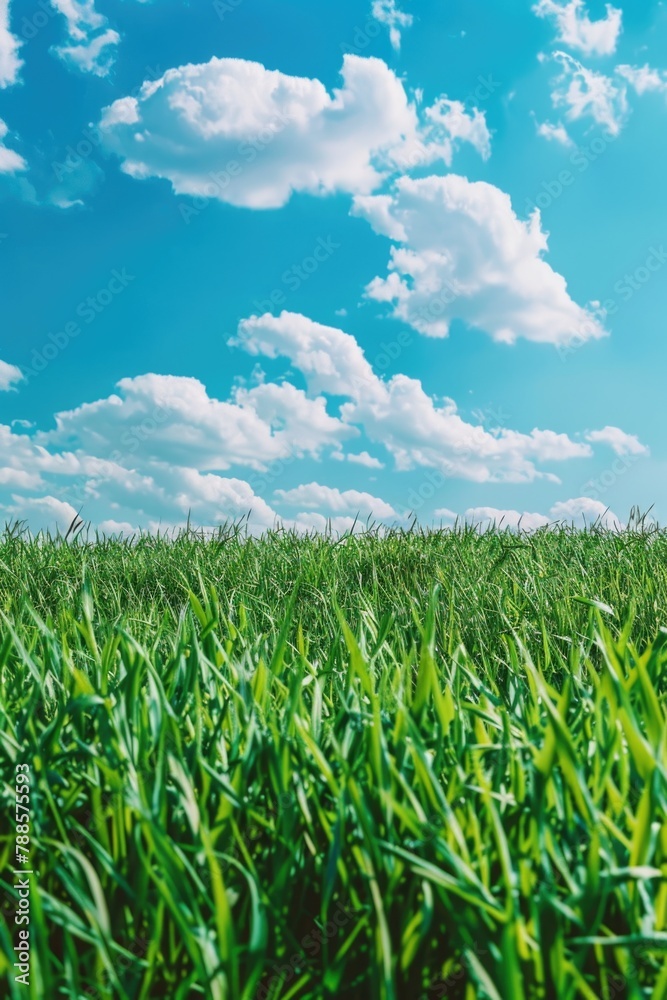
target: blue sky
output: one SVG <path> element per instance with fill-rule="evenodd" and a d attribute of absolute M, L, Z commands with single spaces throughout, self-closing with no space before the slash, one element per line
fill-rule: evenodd
<path fill-rule="evenodd" d="M 359 516 L 391 523 L 450 523 L 455 515 L 535 526 L 553 520 L 624 522 L 634 504 L 665 519 L 667 457 L 659 412 L 664 382 L 667 299 L 667 193 L 664 183 L 664 138 L 667 115 L 667 9 L 663 3 L 608 4 L 570 0 L 439 2 L 427 0 L 347 0 L 274 4 L 261 0 L 77 0 L 0 0 L 0 520 L 25 519 L 34 530 L 66 525 L 76 512 L 102 531 L 167 528 L 190 520 L 205 527 L 247 514 L 258 531 L 275 523 L 344 530 Z"/>

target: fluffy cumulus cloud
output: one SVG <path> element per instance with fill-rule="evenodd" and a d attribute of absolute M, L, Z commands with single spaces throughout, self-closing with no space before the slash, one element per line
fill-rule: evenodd
<path fill-rule="evenodd" d="M 549 526 L 555 526 L 563 524 L 572 525 L 576 527 L 597 526 L 611 530 L 621 530 L 623 525 L 619 518 L 600 501 L 582 497 L 556 503 L 551 508 L 548 515 L 538 513 L 522 512 L 512 509 L 505 510 L 491 507 L 477 507 L 467 509 L 461 520 L 477 526 L 481 529 L 494 526 L 515 531 L 532 531 Z"/>
<path fill-rule="evenodd" d="M 0 486 L 4 488 L 0 508 L 7 519 L 33 507 L 27 501 L 49 497 L 82 509 L 85 517 L 101 512 L 101 520 L 142 526 L 151 529 L 183 523 L 190 513 L 195 524 L 210 525 L 250 516 L 254 528 L 270 528 L 277 517 L 269 505 L 241 475 L 222 475 L 232 469 L 263 471 L 273 464 L 339 452 L 343 443 L 359 432 L 328 413 L 324 397 L 309 395 L 288 382 L 260 384 L 251 388 L 237 387 L 227 401 L 210 397 L 197 379 L 150 374 L 120 381 L 117 394 L 56 414 L 54 429 L 27 433 L 30 428 L 0 426 Z M 17 374 L 8 365 L 7 383 Z"/>
<path fill-rule="evenodd" d="M 554 107 L 563 109 L 566 119 L 570 122 L 588 118 L 606 129 L 611 136 L 617 136 L 620 132 L 628 113 L 627 88 L 625 80 L 612 77 L 585 67 L 576 59 L 564 52 L 558 51 L 552 56 L 561 69 L 555 81 L 551 96 Z"/>
<path fill-rule="evenodd" d="M 557 521 L 579 525 L 596 525 L 613 530 L 620 530 L 624 525 L 615 513 L 600 501 L 586 497 L 582 497 L 556 503 L 550 510 L 551 517 Z"/>
<path fill-rule="evenodd" d="M 649 455 L 649 448 L 641 443 L 636 435 L 629 434 L 617 427 L 608 425 L 602 429 L 590 432 L 586 436 L 586 440 L 592 443 L 602 443 L 608 445 L 618 455 Z"/>
<path fill-rule="evenodd" d="M 542 229 L 538 210 L 525 222 L 515 215 L 509 196 L 495 186 L 452 174 L 415 179 L 402 177 L 396 183 L 392 194 L 355 197 L 353 213 L 367 219 L 374 229 L 399 244 L 391 249 L 388 276 L 375 278 L 367 287 L 368 297 L 392 305 L 392 315 L 429 337 L 446 337 L 455 318 L 489 333 L 495 340 L 511 344 L 519 338 L 545 343 L 560 344 L 604 336 L 605 331 L 592 313 L 576 304 L 568 293 L 565 279 L 551 268 L 543 256 L 547 249 L 547 236 Z"/>
<path fill-rule="evenodd" d="M 413 22 L 412 15 L 399 9 L 396 0 L 372 0 L 372 16 L 378 21 L 388 27 L 391 44 L 396 51 L 400 49 L 402 29 L 410 26 Z"/>
<path fill-rule="evenodd" d="M 10 0 L 0 0 L 0 90 L 17 82 L 20 70 L 23 63 L 18 54 L 21 44 L 20 40 L 11 32 L 10 15 Z"/>
<path fill-rule="evenodd" d="M 279 317 L 268 314 L 243 319 L 233 343 L 252 355 L 284 360 L 287 369 L 277 381 L 236 386 L 227 400 L 218 400 L 195 378 L 149 374 L 121 380 L 114 394 L 56 414 L 53 428 L 40 431 L 20 421 L 0 428 L 0 517 L 29 519 L 30 524 L 60 526 L 75 511 L 97 526 L 128 533 L 129 529 L 168 530 L 190 519 L 205 528 L 246 517 L 253 531 L 270 528 L 278 521 L 301 530 L 350 530 L 357 517 L 392 522 L 406 518 L 414 505 L 409 494 L 398 491 L 406 505 L 390 502 L 362 488 L 342 490 L 313 480 L 289 489 L 279 483 L 281 472 L 292 463 L 337 458 L 355 463 L 359 479 L 384 464 L 377 456 L 350 446 L 362 438 L 392 460 L 396 472 L 420 469 L 423 481 L 440 486 L 453 477 L 484 483 L 524 483 L 542 479 L 559 483 L 552 466 L 592 456 L 594 443 L 610 446 L 619 454 L 634 454 L 644 448 L 636 438 L 611 425 L 577 440 L 556 430 L 536 428 L 528 432 L 467 422 L 453 400 L 427 395 L 420 381 L 399 373 L 388 379 L 375 373 L 353 335 L 285 311 Z M 6 388 L 17 378 L 17 369 L 0 369 Z M 290 366 L 306 386 L 301 389 L 290 382 Z"/>
<path fill-rule="evenodd" d="M 51 0 L 53 7 L 65 18 L 67 34 L 65 42 L 54 47 L 54 53 L 67 64 L 82 71 L 102 77 L 107 75 L 116 58 L 116 48 L 120 41 L 120 35 L 108 25 L 107 18 L 96 10 L 95 0 Z"/>
<path fill-rule="evenodd" d="M 0 359 L 0 391 L 4 391 L 10 389 L 22 380 L 23 376 L 19 368 Z M 1 149 L 0 151 L 0 164 L 1 162 Z"/>
<path fill-rule="evenodd" d="M 555 474 L 539 469 L 540 464 L 587 457 L 592 454 L 590 446 L 555 431 L 535 429 L 527 434 L 505 428 L 489 429 L 464 421 L 453 400 L 432 398 L 424 390 L 420 381 L 401 374 L 386 380 L 376 375 L 355 338 L 341 330 L 319 324 L 304 316 L 284 312 L 279 316 L 265 315 L 244 320 L 233 343 L 242 346 L 251 354 L 272 357 L 284 356 L 305 376 L 309 392 L 347 398 L 340 406 L 340 417 L 345 425 L 360 428 L 372 442 L 382 446 L 393 456 L 395 467 L 401 471 L 421 467 L 438 470 L 441 474 L 483 482 L 528 482 L 540 477 L 556 479 Z"/>
<path fill-rule="evenodd" d="M 595 20 L 591 19 L 583 0 L 569 0 L 569 2 L 556 2 L 556 0 L 539 0 L 532 8 L 537 16 L 551 20 L 556 28 L 558 42 L 584 54 L 601 56 L 610 55 L 615 52 L 622 25 L 622 10 L 606 3 L 605 17 Z"/>
<path fill-rule="evenodd" d="M 171 68 L 158 80 L 144 84 L 138 96 L 121 98 L 105 110 L 101 123 L 107 147 L 121 158 L 123 171 L 138 179 L 155 177 L 168 178 L 177 194 L 213 198 L 250 208 L 273 208 L 285 205 L 294 191 L 322 195 L 335 192 L 370 193 L 392 172 L 442 159 L 449 163 L 455 146 L 468 140 L 487 156 L 489 138 L 483 114 L 441 98 L 420 116 L 397 76 L 379 59 L 345 55 L 342 70 L 342 86 L 330 93 L 320 80 L 287 75 L 247 60 L 213 57 L 208 63 Z"/>
<path fill-rule="evenodd" d="M 28 525 L 32 533 L 47 532 L 53 535 L 59 533 L 64 535 L 77 518 L 77 512 L 71 504 L 50 495 L 36 498 L 15 496 L 12 502 L 2 509 L 5 519 L 5 523 L 21 522 Z"/>
<path fill-rule="evenodd" d="M 111 522 L 152 530 L 167 529 L 184 523 L 189 516 L 196 525 L 211 526 L 248 517 L 254 529 L 270 528 L 275 522 L 275 513 L 244 479 L 202 471 L 192 464 L 179 465 L 172 461 L 168 441 L 159 457 L 151 457 L 151 450 L 145 447 L 147 436 L 155 432 L 154 418 L 144 416 L 137 424 L 121 448 L 109 453 L 108 441 L 102 440 L 85 451 L 79 438 L 72 449 L 62 450 L 48 434 L 30 436 L 0 425 L 0 515 L 5 521 L 26 520 L 33 532 L 48 527 L 55 530 L 69 524 L 76 512 L 99 528 Z"/>
<path fill-rule="evenodd" d="M 342 441 L 354 435 L 355 431 L 327 413 L 324 397 L 311 398 L 288 382 L 261 384 L 250 389 L 238 387 L 229 400 L 223 401 L 209 397 L 203 384 L 194 378 L 149 374 L 120 381 L 118 394 L 57 414 L 55 430 L 38 435 L 37 442 L 46 446 L 77 447 L 106 460 L 121 455 L 140 454 L 143 462 L 168 462 L 181 467 L 192 466 L 200 470 L 226 470 L 235 464 L 261 470 L 274 460 L 293 455 L 318 457 L 325 448 L 340 449 Z"/>
<path fill-rule="evenodd" d="M 341 490 L 313 482 L 288 490 L 276 490 L 276 497 L 281 503 L 296 507 L 319 510 L 324 509 L 335 514 L 368 515 L 380 518 L 392 518 L 396 516 L 396 512 L 390 504 L 368 493 L 355 490 Z"/>

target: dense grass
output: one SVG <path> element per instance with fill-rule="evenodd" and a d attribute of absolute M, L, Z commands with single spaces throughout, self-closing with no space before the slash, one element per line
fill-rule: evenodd
<path fill-rule="evenodd" d="M 0 950 L 10 956 L 14 942 L 14 767 L 18 761 L 32 768 L 31 988 L 16 986 L 9 965 L 0 965 L 8 996 L 126 998 L 437 998 L 649 998 L 667 996 L 667 726 L 667 533 L 636 530 L 624 533 L 543 531 L 530 536 L 469 531 L 352 536 L 340 540 L 277 534 L 256 541 L 224 529 L 217 538 L 62 544 L 9 533 L 0 542 L 0 760 L 3 802 Z"/>

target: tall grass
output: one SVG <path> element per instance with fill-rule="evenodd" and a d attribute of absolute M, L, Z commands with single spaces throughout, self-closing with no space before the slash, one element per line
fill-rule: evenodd
<path fill-rule="evenodd" d="M 399 532 L 331 539 L 280 534 L 246 540 L 230 529 L 207 541 L 188 532 L 179 538 L 72 545 L 8 534 L 0 543 L 0 760 L 4 814 L 14 814 L 14 763 L 27 761 L 33 770 L 32 974 L 29 992 L 15 983 L 10 959 L 0 959 L 7 996 L 125 998 L 436 998 L 653 998 L 667 996 L 667 729 L 666 534 L 545 531 L 530 536 L 463 530 L 440 533 Z M 15 938 L 12 822 L 0 835 L 1 952 L 10 957 Z"/>

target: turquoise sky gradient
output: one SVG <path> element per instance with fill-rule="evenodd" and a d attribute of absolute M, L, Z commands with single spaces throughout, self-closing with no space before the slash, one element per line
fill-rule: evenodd
<path fill-rule="evenodd" d="M 86 0 L 67 21 L 64 3 L 0 2 L 0 413 L 0 519 L 25 518 L 33 528 L 64 526 L 75 513 L 106 531 L 196 523 L 209 526 L 249 512 L 252 525 L 349 526 L 356 516 L 406 524 L 413 511 L 423 523 L 501 517 L 535 526 L 549 519 L 626 520 L 633 503 L 667 516 L 663 417 L 667 296 L 667 190 L 664 183 L 664 139 L 667 120 L 667 9 L 663 3 L 459 2 L 340 0 L 329 2 Z M 424 313 L 449 290 L 449 331 L 417 328 Z M 399 264 L 388 282 L 391 247 Z M 232 160 L 239 174 L 224 181 Z"/>

